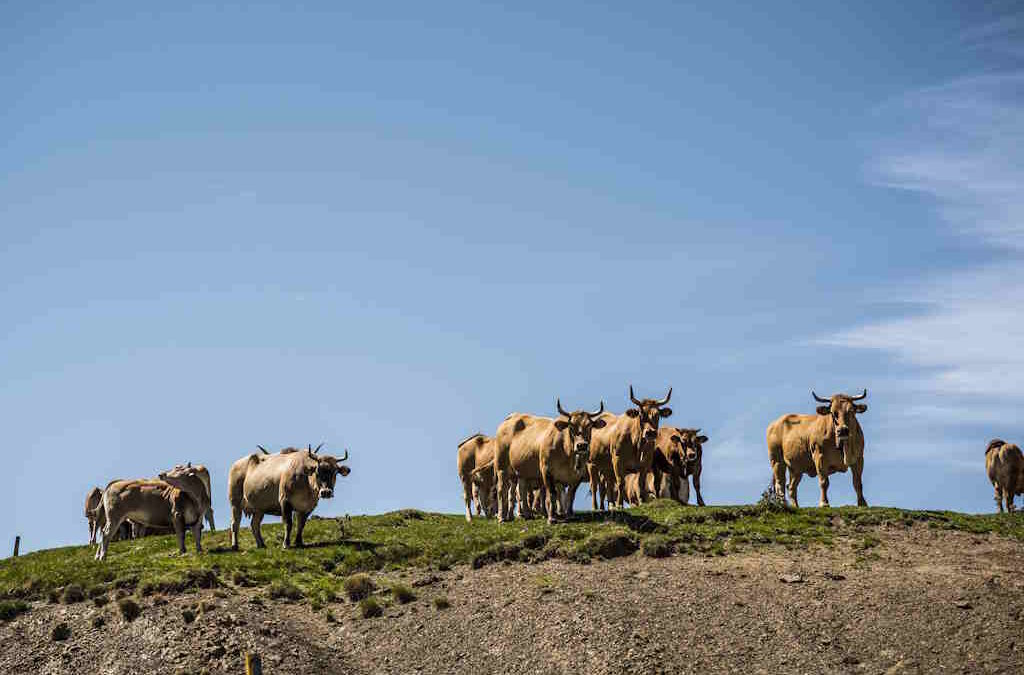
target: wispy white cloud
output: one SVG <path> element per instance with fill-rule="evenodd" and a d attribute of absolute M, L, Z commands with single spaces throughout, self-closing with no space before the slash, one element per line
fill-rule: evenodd
<path fill-rule="evenodd" d="M 869 167 L 871 177 L 881 185 L 920 193 L 932 199 L 936 210 L 965 244 L 986 246 L 997 252 L 1001 261 L 970 269 L 938 274 L 899 292 L 915 310 L 906 316 L 863 325 L 820 340 L 825 344 L 889 352 L 897 361 L 917 368 L 920 377 L 912 386 L 938 394 L 973 397 L 980 411 L 997 399 L 1024 399 L 1024 204 L 1024 66 L 1017 69 L 962 78 L 908 94 L 880 110 L 900 132 L 888 138 Z M 1013 16 L 965 32 L 961 41 L 973 47 L 1003 51 L 1004 42 L 1024 32 L 1024 16 Z"/>

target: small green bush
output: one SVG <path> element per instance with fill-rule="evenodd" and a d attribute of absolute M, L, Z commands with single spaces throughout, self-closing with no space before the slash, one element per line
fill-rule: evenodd
<path fill-rule="evenodd" d="M 190 624 L 194 622 L 196 618 L 196 614 L 194 610 L 190 608 L 184 608 L 182 611 L 182 617 L 185 624 Z"/>
<path fill-rule="evenodd" d="M 438 610 L 444 610 L 450 608 L 450 603 L 447 597 L 443 596 L 438 596 L 433 598 L 433 603 L 434 607 Z"/>
<path fill-rule="evenodd" d="M 65 604 L 72 604 L 84 601 L 86 598 L 85 593 L 81 586 L 77 584 L 70 584 L 65 587 L 61 597 L 62 602 Z"/>
<path fill-rule="evenodd" d="M 343 586 L 346 595 L 352 601 L 359 601 L 368 598 L 372 592 L 376 589 L 376 585 L 370 577 L 364 573 L 360 573 L 349 576 L 345 580 Z"/>
<path fill-rule="evenodd" d="M 105 595 L 101 595 L 93 598 L 93 602 L 96 607 L 102 607 L 109 603 L 109 598 Z"/>
<path fill-rule="evenodd" d="M 0 621 L 8 622 L 11 621 L 19 615 L 28 611 L 30 607 L 28 604 L 20 600 L 5 600 L 0 602 Z"/>
<path fill-rule="evenodd" d="M 130 597 L 126 597 L 118 600 L 118 608 L 123 619 L 127 622 L 131 622 L 141 614 L 141 609 L 138 603 Z"/>
<path fill-rule="evenodd" d="M 272 599 L 285 599 L 291 601 L 295 601 L 300 600 L 303 596 L 302 590 L 287 580 L 279 580 L 271 583 L 267 590 L 267 595 Z"/>
<path fill-rule="evenodd" d="M 673 551 L 672 543 L 667 537 L 659 535 L 653 535 L 643 539 L 641 548 L 644 555 L 648 557 L 657 558 L 662 558 L 670 556 Z"/>
<path fill-rule="evenodd" d="M 383 612 L 383 609 L 373 596 L 369 597 L 366 597 L 359 601 L 359 608 L 362 618 L 366 619 L 376 617 L 382 616 Z"/>
<path fill-rule="evenodd" d="M 401 604 L 406 604 L 416 599 L 416 595 L 410 587 L 400 583 L 393 583 L 390 587 L 390 591 L 393 598 Z"/>
<path fill-rule="evenodd" d="M 51 632 L 52 641 L 63 641 L 69 638 L 71 634 L 70 626 L 65 622 L 61 622 L 54 626 Z"/>

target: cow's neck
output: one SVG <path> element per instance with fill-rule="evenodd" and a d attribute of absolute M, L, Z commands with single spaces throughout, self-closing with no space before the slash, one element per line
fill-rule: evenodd
<path fill-rule="evenodd" d="M 188 477 L 181 481 L 180 489 L 193 499 L 201 511 L 206 510 L 210 505 L 210 500 L 207 494 L 202 480 L 197 477 Z"/>

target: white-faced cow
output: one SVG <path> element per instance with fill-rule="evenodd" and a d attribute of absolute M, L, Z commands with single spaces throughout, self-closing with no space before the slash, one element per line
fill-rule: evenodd
<path fill-rule="evenodd" d="M 592 413 L 580 410 L 566 413 L 558 400 L 555 405 L 560 417 L 554 419 L 524 414 L 510 414 L 499 426 L 495 435 L 495 464 L 499 523 L 511 518 L 510 491 L 513 476 L 519 481 L 520 515 L 524 516 L 523 510 L 530 500 L 526 498 L 531 483 L 539 482 L 543 493 L 548 522 L 553 522 L 560 497 L 560 485 L 576 485 L 585 471 L 592 431 L 603 427 L 606 423 L 600 418 L 604 408 L 602 401 L 598 411 Z"/>
<path fill-rule="evenodd" d="M 863 495 L 862 478 L 864 463 L 864 436 L 856 415 L 866 412 L 867 406 L 858 402 L 866 398 L 867 389 L 859 396 L 836 394 L 829 399 L 821 398 L 812 391 L 812 395 L 817 402 L 825 404 L 818 406 L 816 415 L 796 414 L 783 415 L 767 427 L 766 436 L 775 489 L 784 499 L 787 467 L 789 471 L 788 493 L 794 505 L 798 505 L 797 488 L 803 474 L 818 477 L 821 493 L 819 506 L 829 507 L 827 494 L 830 474 L 850 469 L 859 507 L 868 505 Z"/>
<path fill-rule="evenodd" d="M 261 522 L 265 514 L 280 515 L 285 523 L 284 549 L 291 547 L 292 514 L 298 514 L 295 547 L 303 547 L 303 531 L 308 518 L 320 499 L 333 497 L 337 474 L 348 476 L 351 470 L 341 463 L 348 459 L 348 452 L 341 458 L 317 454 L 322 444 L 315 451 L 309 446 L 305 451 L 287 447 L 276 454 L 270 454 L 259 445 L 262 454 L 253 453 L 233 463 L 229 473 L 228 495 L 232 510 L 231 535 L 232 548 L 237 550 L 239 529 L 242 513 L 250 516 L 253 535 L 259 548 L 266 547 L 261 532 Z"/>

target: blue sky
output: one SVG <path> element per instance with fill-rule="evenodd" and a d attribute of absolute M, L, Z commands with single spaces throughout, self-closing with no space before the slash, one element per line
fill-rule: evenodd
<path fill-rule="evenodd" d="M 1010 3 L 783 3 L 752 10 L 743 3 L 600 5 L 382 2 L 359 8 L 333 3 L 144 7 L 137 3 L 9 3 L 0 7 L 0 413 L 7 443 L 3 530 L 31 549 L 84 541 L 83 495 L 114 477 L 149 476 L 182 460 L 210 466 L 220 526 L 227 525 L 226 472 L 232 462 L 256 447 L 325 442 L 331 451 L 351 447 L 353 472 L 321 514 L 377 512 L 408 506 L 458 512 L 455 442 L 475 431 L 491 432 L 509 411 L 552 414 L 556 395 L 569 406 L 625 408 L 629 382 L 646 396 L 674 387 L 672 424 L 706 429 L 705 495 L 710 503 L 752 502 L 769 480 L 763 429 L 780 413 L 813 411 L 810 388 L 822 393 L 867 388 L 865 495 L 871 504 L 987 511 L 994 509 L 982 451 L 993 435 L 1024 441 L 1017 411 L 1024 400 L 1021 258 L 1024 250 L 1024 15 Z M 834 505 L 854 501 L 848 476 L 837 476 L 830 491 Z M 801 499 L 816 502 L 816 480 L 803 481 Z"/>

